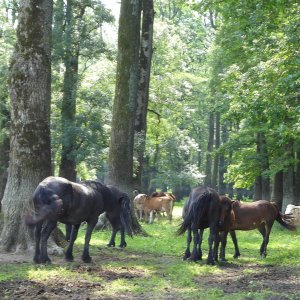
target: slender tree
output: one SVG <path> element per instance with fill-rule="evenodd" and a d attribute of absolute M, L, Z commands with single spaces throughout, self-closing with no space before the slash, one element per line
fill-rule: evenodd
<path fill-rule="evenodd" d="M 42 179 L 51 174 L 50 129 L 49 130 L 50 117 L 51 57 L 50 59 L 51 39 L 52 9 L 53 4 L 51 0 L 23 0 L 20 4 L 17 33 L 17 39 L 14 53 L 11 59 L 9 81 L 9 90 L 11 102 L 11 125 L 10 158 L 7 183 L 2 202 L 4 217 L 4 225 L 1 235 L 1 248 L 8 251 L 30 248 L 32 242 L 32 237 L 23 220 L 24 211 L 28 209 L 32 194 L 36 186 Z"/>

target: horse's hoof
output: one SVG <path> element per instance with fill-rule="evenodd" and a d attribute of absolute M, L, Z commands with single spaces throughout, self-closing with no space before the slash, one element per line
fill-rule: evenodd
<path fill-rule="evenodd" d="M 107 247 L 115 247 L 115 244 L 114 243 L 111 243 L 107 244 Z"/>
<path fill-rule="evenodd" d="M 124 248 L 128 245 L 125 243 L 124 244 L 120 244 L 119 247 L 120 248 Z"/>
<path fill-rule="evenodd" d="M 238 259 L 240 255 L 241 254 L 236 254 L 232 257 L 235 259 Z"/>

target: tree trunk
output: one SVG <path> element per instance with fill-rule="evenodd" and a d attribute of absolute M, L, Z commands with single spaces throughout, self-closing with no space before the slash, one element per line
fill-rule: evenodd
<path fill-rule="evenodd" d="M 261 199 L 270 200 L 270 182 L 269 178 L 263 175 L 263 172 L 269 170 L 269 163 L 267 147 L 266 141 L 264 133 L 260 132 L 258 133 L 257 134 L 257 154 L 259 161 L 261 174 L 256 178 L 255 187 L 255 192 L 254 199 L 257 200 Z"/>
<path fill-rule="evenodd" d="M 262 180 L 261 176 L 257 176 L 255 180 L 254 187 L 254 193 L 253 200 L 255 201 L 263 199 L 262 194 Z"/>
<path fill-rule="evenodd" d="M 108 163 L 109 161 L 108 176 L 108 182 L 118 187 L 132 197 L 132 191 L 134 190 L 133 169 L 133 155 L 134 133 L 134 126 L 136 114 L 138 79 L 138 64 L 140 41 L 140 29 L 141 1 L 122 0 L 120 14 L 118 36 L 118 51 L 115 98 L 114 98 L 111 136 Z M 142 229 L 133 211 L 133 205 L 131 205 L 132 209 L 133 228 L 135 232 L 141 232 Z"/>
<path fill-rule="evenodd" d="M 284 212 L 288 204 L 293 204 L 294 198 L 294 166 L 295 165 L 291 164 L 287 166 L 286 170 L 283 171 L 283 191 L 282 208 L 282 212 Z M 286 157 L 287 161 L 295 159 L 294 158 L 294 153 L 293 148 L 294 144 L 292 140 L 286 145 Z"/>
<path fill-rule="evenodd" d="M 138 164 L 136 171 L 136 182 L 135 187 L 141 190 L 143 189 L 142 184 L 142 176 L 144 160 L 145 147 L 146 143 L 147 121 L 147 111 L 149 96 L 150 73 L 151 69 L 151 62 L 153 49 L 152 45 L 153 41 L 153 29 L 154 15 L 153 0 L 143 0 L 143 15 L 142 26 L 141 43 L 140 60 L 139 71 L 140 75 L 137 96 L 137 105 L 135 125 L 135 148 Z"/>
<path fill-rule="evenodd" d="M 7 170 L 9 162 L 9 145 L 10 143 L 9 136 L 5 133 L 3 133 L 1 138 L 0 145 L 0 153 L 2 154 L 0 157 L 0 212 L 1 210 L 1 200 L 3 196 L 7 180 Z M 9 111 L 7 107 L 6 106 L 6 99 L 1 99 L 2 102 L 3 100 L 3 105 L 1 105 L 1 115 L 2 117 L 0 126 L 0 130 L 4 129 L 5 132 L 7 131 L 8 133 L 9 115 Z"/>
<path fill-rule="evenodd" d="M 300 204 L 300 151 L 297 151 L 296 154 L 297 162 L 295 171 L 294 186 L 294 200 L 293 204 L 299 206 Z"/>
<path fill-rule="evenodd" d="M 76 100 L 78 76 L 78 63 L 79 57 L 78 46 L 73 37 L 75 29 L 74 28 L 73 3 L 72 1 L 68 0 L 66 9 L 65 32 L 65 43 L 64 64 L 65 68 L 63 88 L 63 98 L 61 112 L 62 134 L 62 146 L 60 166 L 59 175 L 72 181 L 76 181 L 76 160 L 75 156 L 76 144 L 75 124 L 76 106 Z"/>
<path fill-rule="evenodd" d="M 220 147 L 220 114 L 221 113 L 217 112 L 215 122 L 216 122 L 215 131 L 215 152 L 213 168 L 212 177 L 212 188 L 219 190 L 218 176 L 219 170 L 219 162 L 220 156 L 218 152 Z"/>
<path fill-rule="evenodd" d="M 282 207 L 283 191 L 283 171 L 278 171 L 274 176 L 272 188 L 272 195 L 271 200 L 277 203 L 278 207 L 280 208 Z"/>
<path fill-rule="evenodd" d="M 212 182 L 212 153 L 213 149 L 214 133 L 214 114 L 212 113 L 210 113 L 209 118 L 209 139 L 207 148 L 206 161 L 206 170 L 205 185 L 207 186 L 211 186 Z"/>
<path fill-rule="evenodd" d="M 6 251 L 30 249 L 33 241 L 31 232 L 25 225 L 23 219 L 24 212 L 30 208 L 30 201 L 34 190 L 40 181 L 51 174 L 50 127 L 50 101 L 51 79 L 51 42 L 52 2 L 44 0 L 36 1 L 22 0 L 20 6 L 17 39 L 14 53 L 11 60 L 9 80 L 9 90 L 11 102 L 11 124 L 10 157 L 8 172 L 8 178 L 2 202 L 4 218 L 4 225 L 1 235 L 1 248 Z"/>
<path fill-rule="evenodd" d="M 218 174 L 219 178 L 218 180 L 219 184 L 219 188 L 218 190 L 221 196 L 226 194 L 226 185 L 224 181 L 224 175 L 226 171 L 226 167 L 225 158 L 223 153 L 220 153 L 219 162 L 219 170 Z M 227 141 L 227 130 L 226 125 L 223 125 L 221 128 L 222 133 L 221 135 L 222 139 L 222 143 L 226 143 Z"/>

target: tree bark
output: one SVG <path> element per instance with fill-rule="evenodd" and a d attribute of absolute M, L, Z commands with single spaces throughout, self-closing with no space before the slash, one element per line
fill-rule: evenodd
<path fill-rule="evenodd" d="M 10 117 L 9 116 L 9 111 L 5 103 L 6 103 L 6 99 L 2 99 L 0 100 L 4 102 L 1 106 L 1 117 L 2 115 L 0 126 L 0 128 L 1 132 L 4 128 L 4 134 L 3 132 L 2 135 L 0 143 L 0 153 L 2 154 L 0 157 L 0 212 L 1 210 L 1 200 L 3 196 L 7 180 L 7 170 L 9 162 L 9 146 L 10 142 L 8 134 L 5 133 L 7 131 L 8 133 L 8 127 Z"/>
<path fill-rule="evenodd" d="M 270 200 L 270 182 L 269 178 L 264 176 L 263 172 L 268 170 L 269 168 L 269 161 L 268 156 L 267 145 L 264 133 L 259 132 L 258 134 L 257 132 L 257 139 L 256 143 L 257 147 L 257 154 L 259 162 L 260 168 L 260 174 L 256 179 L 255 183 L 254 196 L 254 200 L 264 199 L 266 200 Z"/>
<path fill-rule="evenodd" d="M 218 176 L 219 170 L 220 156 L 218 150 L 219 152 L 220 144 L 220 113 L 218 112 L 216 113 L 215 124 L 215 153 L 213 166 L 212 179 L 212 187 L 217 190 L 219 190 Z"/>
<path fill-rule="evenodd" d="M 295 170 L 294 187 L 294 200 L 293 204 L 299 206 L 300 204 L 300 151 L 297 151 L 296 154 L 297 161 Z"/>
<path fill-rule="evenodd" d="M 62 134 L 62 146 L 60 166 L 59 175 L 72 181 L 76 181 L 76 159 L 75 155 L 76 145 L 75 121 L 76 111 L 76 100 L 78 76 L 78 67 L 79 57 L 78 44 L 74 40 L 74 34 L 75 30 L 74 26 L 73 1 L 68 0 L 66 10 L 64 52 L 64 63 L 65 69 L 63 87 L 63 96 L 61 112 Z"/>
<path fill-rule="evenodd" d="M 25 225 L 23 219 L 24 212 L 30 207 L 30 201 L 34 190 L 40 181 L 51 174 L 50 127 L 50 101 L 51 79 L 51 36 L 52 8 L 53 4 L 51 0 L 44 0 L 36 1 L 22 0 L 20 6 L 17 33 L 17 39 L 14 53 L 11 58 L 9 81 L 9 90 L 11 102 L 11 124 L 10 157 L 8 172 L 8 178 L 2 202 L 4 218 L 4 225 L 1 235 L 1 248 L 6 251 L 30 249 L 33 241 L 31 232 Z"/>
<path fill-rule="evenodd" d="M 294 198 L 294 166 L 291 162 L 283 172 L 283 191 L 282 208 L 282 212 L 284 212 L 288 204 L 293 204 Z M 291 140 L 286 146 L 286 157 L 287 161 L 295 159 L 294 158 L 294 153 L 293 148 L 295 143 Z"/>
<path fill-rule="evenodd" d="M 205 185 L 207 186 L 211 186 L 212 182 L 212 153 L 213 149 L 214 133 L 214 114 L 212 113 L 210 113 L 209 118 L 209 139 L 207 148 L 206 161 L 206 170 Z"/>
<path fill-rule="evenodd" d="M 108 183 L 116 186 L 125 192 L 131 197 L 133 197 L 134 184 L 133 173 L 133 156 L 134 134 L 134 126 L 136 114 L 138 81 L 138 68 L 140 41 L 140 28 L 141 6 L 141 0 L 122 0 L 119 20 L 118 41 L 118 50 L 117 67 L 115 95 L 113 107 L 113 112 L 111 134 L 108 163 L 109 163 L 108 172 Z M 136 233 L 143 231 L 133 211 L 133 205 L 131 205 L 132 209 L 133 228 Z"/>
<path fill-rule="evenodd" d="M 224 181 L 224 175 L 226 171 L 226 165 L 225 158 L 223 153 L 220 153 L 219 162 L 219 170 L 218 174 L 219 178 L 218 180 L 219 184 L 219 188 L 218 190 L 221 196 L 226 194 L 226 185 Z M 227 141 L 227 129 L 225 124 L 221 126 L 221 131 L 222 143 L 226 143 Z"/>
<path fill-rule="evenodd" d="M 272 195 L 271 200 L 277 203 L 278 207 L 282 208 L 283 190 L 283 171 L 278 171 L 274 176 L 272 188 Z"/>
<path fill-rule="evenodd" d="M 141 190 L 145 190 L 146 187 L 142 186 L 142 175 L 143 171 L 145 147 L 146 143 L 147 121 L 147 112 L 149 96 L 150 75 L 151 69 L 151 63 L 153 48 L 153 31 L 154 13 L 153 0 L 143 0 L 143 17 L 142 22 L 141 45 L 139 64 L 139 83 L 137 95 L 137 105 L 135 125 L 135 150 L 137 158 L 138 164 L 136 171 L 135 187 Z"/>

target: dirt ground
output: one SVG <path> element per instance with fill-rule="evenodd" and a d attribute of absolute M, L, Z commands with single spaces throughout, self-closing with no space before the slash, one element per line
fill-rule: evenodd
<path fill-rule="evenodd" d="M 140 278 L 146 275 L 142 271 L 131 267 L 123 267 L 118 269 L 104 270 L 101 266 L 101 262 L 110 258 L 101 256 L 95 257 L 93 264 L 79 264 L 73 271 L 80 273 L 92 272 L 104 280 L 100 283 L 90 282 L 84 279 L 74 282 L 74 280 L 67 278 L 64 284 L 49 280 L 44 284 L 38 281 L 24 280 L 16 280 L 0 282 L 0 299 L 36 299 L 41 300 L 52 299 L 58 299 L 62 300 L 67 299 L 125 299 L 182 299 L 172 292 L 160 298 L 153 298 L 151 293 L 140 295 L 138 297 L 128 294 L 116 295 L 115 297 L 93 296 L 95 290 L 101 291 L 103 283 L 121 279 L 125 279 Z M 300 299 L 300 266 L 296 266 L 289 268 L 278 266 L 271 266 L 249 265 L 243 266 L 235 264 L 226 264 L 221 267 L 226 274 L 218 275 L 206 275 L 195 279 L 201 287 L 216 288 L 221 288 L 225 295 L 244 291 L 257 292 L 267 289 L 280 293 L 280 296 L 268 298 L 268 300 L 279 300 Z M 1 270 L 1 264 L 6 263 L 19 264 L 31 262 L 33 258 L 23 255 L 15 255 L 0 253 L 0 272 Z M 63 259 L 56 257 L 53 262 L 55 264 L 63 263 Z M 247 300 L 254 299 L 249 296 Z"/>

